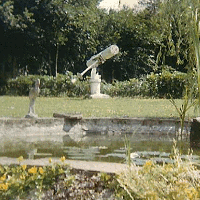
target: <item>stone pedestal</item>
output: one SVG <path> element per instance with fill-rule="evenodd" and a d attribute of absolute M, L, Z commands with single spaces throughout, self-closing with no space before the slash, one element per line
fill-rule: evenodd
<path fill-rule="evenodd" d="M 98 94 L 100 94 L 100 89 L 101 79 L 99 78 L 95 78 L 97 79 L 90 79 L 91 93 L 91 95 Z"/>
<path fill-rule="evenodd" d="M 190 144 L 191 148 L 195 148 L 200 147 L 200 117 L 196 117 L 198 118 L 194 118 L 192 121 L 191 125 L 190 138 Z"/>
<path fill-rule="evenodd" d="M 93 68 L 91 72 L 90 86 L 91 88 L 91 97 L 94 98 L 109 98 L 109 95 L 103 94 L 100 93 L 101 77 L 102 76 L 97 74 L 99 73 L 96 73 L 96 68 Z"/>

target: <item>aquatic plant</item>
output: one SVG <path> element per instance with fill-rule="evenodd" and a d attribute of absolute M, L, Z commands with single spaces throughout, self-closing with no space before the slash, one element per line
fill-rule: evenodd
<path fill-rule="evenodd" d="M 184 97 L 183 95 L 183 99 L 182 104 L 180 108 L 177 106 L 176 102 L 171 95 L 171 99 L 169 99 L 169 100 L 175 108 L 179 116 L 180 121 L 180 125 L 181 131 L 180 130 L 181 139 L 182 141 L 184 126 L 186 115 L 188 111 L 191 107 L 194 107 L 197 103 L 197 101 L 196 100 L 192 98 L 192 94 L 191 90 L 189 90 L 186 86 Z"/>

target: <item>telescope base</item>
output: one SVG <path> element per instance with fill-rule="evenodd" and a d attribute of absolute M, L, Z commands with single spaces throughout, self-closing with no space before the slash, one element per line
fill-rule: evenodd
<path fill-rule="evenodd" d="M 101 94 L 93 94 L 89 96 L 93 99 L 102 98 L 110 98 L 110 96 L 105 94 L 103 94 L 99 93 Z"/>

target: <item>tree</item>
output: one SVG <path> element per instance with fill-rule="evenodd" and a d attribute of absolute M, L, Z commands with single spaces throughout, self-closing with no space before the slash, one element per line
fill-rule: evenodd
<path fill-rule="evenodd" d="M 1 46 L 1 52 L 4 52 L 4 57 L 0 61 L 3 75 L 5 71 L 7 75 L 12 77 L 17 75 L 19 69 L 24 69 L 28 66 L 29 73 L 53 74 L 56 76 L 58 70 L 63 73 L 66 68 L 74 69 L 72 62 L 77 63 L 77 60 L 82 63 L 87 54 L 84 49 L 89 49 L 92 51 L 96 48 L 91 46 L 95 45 L 92 34 L 91 21 L 95 20 L 95 16 L 97 0 L 89 1 L 82 1 L 46 0 L 40 1 L 26 0 L 17 0 L 13 1 L 9 0 L 1 1 L 0 10 L 0 29 L 2 37 L 0 38 Z M 70 66 L 66 66 L 68 62 Z"/>
<path fill-rule="evenodd" d="M 194 64 L 192 60 L 193 54 L 190 48 L 191 46 L 190 28 L 188 24 L 188 12 L 187 14 L 188 4 L 183 0 L 180 1 L 176 0 L 167 0 L 160 4 L 159 10 L 157 14 L 155 15 L 154 19 L 157 25 L 157 33 L 155 36 L 155 43 L 157 43 L 157 54 L 155 58 L 155 62 L 158 67 L 164 65 L 170 66 L 174 70 L 185 72 L 187 72 L 190 67 Z"/>
<path fill-rule="evenodd" d="M 119 11 L 111 10 L 104 19 L 105 21 L 102 27 L 101 31 L 102 35 L 99 35 L 99 40 L 105 45 L 103 46 L 108 46 L 113 43 L 118 45 L 120 49 L 120 55 L 117 57 L 105 63 L 103 68 L 104 70 L 104 76 L 106 75 L 107 81 L 110 75 L 112 79 L 125 80 L 135 77 L 138 77 L 144 74 L 146 74 L 152 71 L 152 67 L 149 63 L 149 59 L 153 53 L 154 47 L 151 39 L 149 36 L 153 28 L 150 19 L 146 17 L 148 12 L 136 12 L 136 10 L 128 8 L 125 8 Z"/>
<path fill-rule="evenodd" d="M 0 1 L 1 2 L 0 9 L 0 36 L 1 34 L 0 43 L 0 52 L 3 52 L 3 57 L 2 55 L 0 59 L 1 69 L 0 75 L 1 77 L 1 81 L 5 81 L 6 78 L 11 75 L 12 76 L 16 76 L 17 74 L 18 69 L 18 65 L 22 65 L 24 61 L 24 58 L 28 55 L 29 49 L 29 44 L 27 40 L 28 39 L 27 35 L 28 27 L 32 25 L 34 23 L 33 14 L 26 8 L 20 10 L 15 8 L 15 6 L 16 2 L 9 0 L 3 0 L 5 1 Z"/>
<path fill-rule="evenodd" d="M 188 33 L 190 32 L 189 19 L 187 12 L 188 7 L 184 0 L 168 0 L 164 1 L 156 0 L 148 0 L 144 2 L 145 9 L 138 11 L 134 9 L 124 8 L 118 11 L 114 10 L 107 11 L 97 8 L 100 0 L 44 0 L 40 1 L 30 0 L 2 0 L 0 6 L 0 32 L 2 36 L 0 40 L 1 45 L 0 50 L 4 52 L 4 56 L 0 58 L 1 75 L 14 77 L 19 74 L 19 70 L 28 68 L 29 72 L 33 74 L 37 73 L 44 74 L 55 75 L 69 71 L 76 73 L 84 70 L 86 61 L 93 55 L 103 50 L 114 43 L 120 47 L 120 54 L 106 62 L 98 69 L 105 80 L 110 81 L 113 79 L 124 80 L 145 75 L 153 71 L 160 72 L 165 67 L 175 70 L 186 72 L 189 68 L 195 64 L 194 59 L 194 49 L 191 38 Z"/>

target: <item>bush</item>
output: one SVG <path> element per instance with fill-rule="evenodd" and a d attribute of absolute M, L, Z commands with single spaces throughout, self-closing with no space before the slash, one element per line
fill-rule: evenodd
<path fill-rule="evenodd" d="M 28 166 L 21 163 L 23 158 L 19 156 L 18 160 L 20 160 L 19 165 L 5 166 L 0 165 L 0 200 L 35 199 L 41 199 L 45 200 L 50 199 L 54 200 L 61 199 L 70 199 L 68 200 L 77 199 L 115 199 L 115 189 L 113 188 L 117 183 L 116 179 L 112 176 L 103 173 L 101 174 L 93 175 L 90 173 L 83 173 L 79 172 L 75 174 L 73 172 L 69 166 L 65 164 L 65 158 L 64 156 L 60 159 L 62 163 L 53 163 L 51 158 L 49 158 L 49 164 L 45 166 Z"/>
<path fill-rule="evenodd" d="M 9 79 L 5 87 L 5 94 L 8 95 L 12 95 L 27 96 L 29 93 L 30 88 L 35 85 L 34 84 L 35 80 L 39 78 L 40 80 L 40 96 L 62 96 L 77 97 L 87 95 L 89 92 L 89 80 L 81 81 L 79 79 L 74 83 L 71 82 L 72 77 L 72 73 L 69 72 L 67 75 L 61 75 L 59 74 L 56 78 L 52 76 L 42 76 L 34 75 L 24 76 L 20 76 L 15 79 Z"/>
<path fill-rule="evenodd" d="M 144 166 L 138 169 L 134 165 L 130 166 L 127 170 L 119 175 L 118 181 L 127 193 L 129 195 L 129 199 L 142 199 L 146 200 L 150 199 L 155 200 L 163 199 L 170 200 L 174 199 L 178 200 L 179 199 L 194 200 L 200 198 L 200 180 L 199 171 L 191 164 L 190 160 L 186 161 L 182 161 L 179 154 L 178 149 L 174 146 L 173 156 L 174 162 L 171 164 L 166 164 L 160 165 L 156 164 L 150 160 L 146 162 Z M 191 157 L 188 155 L 188 159 Z"/>
<path fill-rule="evenodd" d="M 101 86 L 101 92 L 109 95 L 112 97 L 118 96 L 123 97 L 140 97 L 163 98 L 167 98 L 169 94 L 174 98 L 181 98 L 185 87 L 187 74 L 176 72 L 172 73 L 168 71 L 164 71 L 159 74 L 150 73 L 152 74 L 146 76 L 139 79 L 134 78 L 127 81 L 113 81 L 113 84 L 106 83 L 102 81 Z M 90 87 L 89 78 L 87 77 L 82 81 L 75 76 L 69 71 L 68 74 L 64 75 L 59 74 L 56 78 L 52 76 L 39 76 L 35 75 L 23 76 L 18 77 L 15 79 L 9 79 L 6 85 L 4 90 L 6 95 L 12 95 L 27 96 L 32 85 L 34 85 L 34 81 L 39 78 L 41 82 L 40 90 L 40 96 L 61 96 L 76 97 L 87 96 L 90 92 Z M 77 78 L 77 81 L 73 84 L 71 80 L 73 78 Z"/>
<path fill-rule="evenodd" d="M 158 74 L 153 74 L 153 73 L 147 76 L 146 80 L 147 86 L 149 89 L 149 96 L 163 98 L 167 98 L 169 94 L 174 98 L 181 98 L 184 90 L 186 79 L 187 74 L 179 72 L 176 72 L 172 73 L 168 71 L 163 71 L 162 73 Z"/>
<path fill-rule="evenodd" d="M 103 84 L 102 89 L 103 87 L 102 91 L 107 94 L 113 97 L 115 96 L 128 97 L 144 96 L 143 93 L 142 88 L 143 82 L 141 80 L 137 79 L 131 79 L 128 81 L 116 81 L 111 84 Z"/>
<path fill-rule="evenodd" d="M 67 167 L 64 163 L 64 157 L 61 158 L 62 163 L 60 164 L 54 163 L 54 164 L 42 167 L 30 167 L 26 165 L 3 166 L 0 166 L 0 195 L 1 199 L 20 199 L 28 195 L 30 191 L 33 191 L 33 194 L 40 199 L 41 192 L 48 189 L 56 182 L 56 178 L 62 174 L 66 174 L 69 175 L 69 166 L 67 169 Z M 18 159 L 19 163 L 20 164 L 23 159 L 23 157 L 19 157 Z"/>
<path fill-rule="evenodd" d="M 6 94 L 13 95 L 17 95 L 21 96 L 24 95 L 28 95 L 30 88 L 33 84 L 34 79 L 36 79 L 36 76 L 20 76 L 15 79 L 9 79 L 6 86 Z"/>
<path fill-rule="evenodd" d="M 111 84 L 103 84 L 102 87 L 102 91 L 107 94 L 113 97 L 115 96 L 130 97 L 134 97 L 141 96 L 139 97 L 167 98 L 169 97 L 169 93 L 173 98 L 182 98 L 182 95 L 185 87 L 187 74 L 178 72 L 171 73 L 168 71 L 163 71 L 163 73 L 158 74 L 150 73 L 152 74 L 145 76 L 147 77 L 142 77 L 139 79 L 131 79 L 128 81 L 115 81 Z"/>

